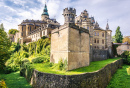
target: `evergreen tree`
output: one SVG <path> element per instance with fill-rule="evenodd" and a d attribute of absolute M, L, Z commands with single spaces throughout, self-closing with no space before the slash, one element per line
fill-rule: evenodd
<path fill-rule="evenodd" d="M 115 43 L 122 43 L 123 36 L 120 30 L 120 29 L 119 25 L 116 30 L 115 37 Z"/>

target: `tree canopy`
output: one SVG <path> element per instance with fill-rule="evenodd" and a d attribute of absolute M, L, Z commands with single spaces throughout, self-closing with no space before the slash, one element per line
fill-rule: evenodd
<path fill-rule="evenodd" d="M 115 43 L 122 43 L 123 36 L 120 30 L 120 29 L 119 25 L 116 30 L 115 37 Z"/>
<path fill-rule="evenodd" d="M 7 55 L 8 53 L 8 49 L 9 49 L 11 44 L 6 32 L 5 32 L 3 24 L 1 24 L 0 27 L 0 67 L 3 65 L 5 60 L 8 59 L 5 57 L 9 55 Z"/>
<path fill-rule="evenodd" d="M 10 29 L 8 33 L 9 34 L 13 34 L 14 36 L 17 31 L 18 33 L 18 30 L 16 29 Z"/>
<path fill-rule="evenodd" d="M 124 42 L 122 43 L 128 42 L 130 45 L 130 37 L 126 36 L 127 37 L 124 37 L 122 41 Z"/>

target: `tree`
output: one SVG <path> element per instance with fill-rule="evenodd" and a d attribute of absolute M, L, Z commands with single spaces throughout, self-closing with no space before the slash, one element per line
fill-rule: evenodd
<path fill-rule="evenodd" d="M 123 36 L 120 30 L 120 29 L 119 25 L 116 30 L 115 37 L 115 43 L 122 43 Z"/>
<path fill-rule="evenodd" d="M 2 68 L 2 66 L 3 66 L 5 61 L 7 60 L 8 54 L 8 49 L 9 49 L 11 44 L 6 32 L 4 31 L 4 27 L 2 23 L 0 26 L 0 68 Z"/>
<path fill-rule="evenodd" d="M 130 45 L 130 37 L 126 36 L 127 37 L 124 37 L 122 41 L 124 42 L 122 43 L 128 42 Z"/>
<path fill-rule="evenodd" d="M 18 33 L 18 30 L 16 29 L 10 29 L 8 33 L 8 34 L 12 34 L 15 35 L 17 31 Z"/>

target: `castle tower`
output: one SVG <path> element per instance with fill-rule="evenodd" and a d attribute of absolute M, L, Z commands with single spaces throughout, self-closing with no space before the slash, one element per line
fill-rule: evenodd
<path fill-rule="evenodd" d="M 90 64 L 89 53 L 89 44 L 90 46 L 89 39 L 89 30 L 87 30 L 78 26 L 77 26 L 73 23 L 75 22 L 76 10 L 72 8 L 65 8 L 63 12 L 63 14 L 65 18 L 65 24 L 53 30 L 52 29 L 51 36 L 51 49 L 50 62 L 57 63 L 62 59 L 64 62 L 66 59 L 67 63 L 67 67 L 66 70 L 70 70 L 82 67 L 87 66 Z"/>
<path fill-rule="evenodd" d="M 75 23 L 76 10 L 75 8 L 65 8 L 63 11 L 64 20 L 64 24 L 69 23 Z"/>
<path fill-rule="evenodd" d="M 46 4 L 45 4 L 43 12 L 41 16 L 41 20 L 44 21 L 46 21 L 49 17 L 47 6 Z"/>
<path fill-rule="evenodd" d="M 109 30 L 109 26 L 107 21 L 106 30 Z"/>
<path fill-rule="evenodd" d="M 109 29 L 109 25 L 107 21 L 106 30 L 106 48 L 107 48 L 111 47 L 111 32 L 113 32 Z"/>

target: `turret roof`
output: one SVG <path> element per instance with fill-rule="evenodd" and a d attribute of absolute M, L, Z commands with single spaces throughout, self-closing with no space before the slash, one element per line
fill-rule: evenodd
<path fill-rule="evenodd" d="M 49 16 L 47 8 L 47 5 L 45 3 L 44 9 L 42 15 L 46 15 Z"/>

